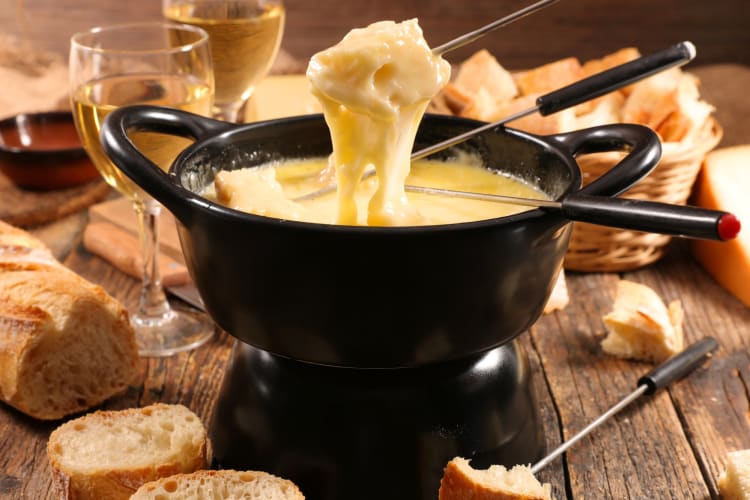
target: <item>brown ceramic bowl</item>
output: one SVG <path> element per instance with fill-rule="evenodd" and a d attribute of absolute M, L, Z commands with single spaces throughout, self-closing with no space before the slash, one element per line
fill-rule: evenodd
<path fill-rule="evenodd" d="M 50 190 L 68 188 L 89 182 L 101 177 L 82 146 L 74 124 L 72 113 L 65 111 L 48 112 L 21 114 L 0 121 L 0 171 L 19 187 L 36 190 Z"/>

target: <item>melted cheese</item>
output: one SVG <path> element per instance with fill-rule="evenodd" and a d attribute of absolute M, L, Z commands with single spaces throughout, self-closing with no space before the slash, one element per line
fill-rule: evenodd
<path fill-rule="evenodd" d="M 380 21 L 365 28 L 351 30 L 340 43 L 313 56 L 306 71 L 313 93 L 320 101 L 331 135 L 333 146 L 333 160 L 337 182 L 338 212 L 336 221 L 340 224 L 360 224 L 362 220 L 355 194 L 365 169 L 373 165 L 379 182 L 368 204 L 366 223 L 370 225 L 412 225 L 420 223 L 418 214 L 410 207 L 403 187 L 410 170 L 410 154 L 419 123 L 430 100 L 447 82 L 450 76 L 450 65 L 440 57 L 433 55 L 416 20 L 400 22 Z"/>
<path fill-rule="evenodd" d="M 215 187 L 218 201 L 235 209 L 284 219 L 331 224 L 337 223 L 338 201 L 335 193 L 299 202 L 291 201 L 299 196 L 315 191 L 328 185 L 326 160 L 321 158 L 221 172 L 217 173 Z M 482 167 L 478 159 L 466 157 L 458 161 L 446 162 L 421 160 L 412 164 L 407 180 L 407 184 L 531 198 L 544 199 L 545 195 L 534 187 L 508 176 L 502 175 Z M 404 195 L 414 215 L 414 225 L 428 225 L 466 222 L 506 216 L 528 209 L 524 207 L 494 202 L 412 193 Z M 379 179 L 370 177 L 358 184 L 353 194 L 353 202 L 357 207 L 358 217 L 353 223 L 360 225 L 367 224 L 367 204 L 379 187 Z M 212 197 L 207 191 L 203 196 Z"/>

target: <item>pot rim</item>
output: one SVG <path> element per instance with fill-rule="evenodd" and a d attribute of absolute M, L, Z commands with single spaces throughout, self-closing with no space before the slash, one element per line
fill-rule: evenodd
<path fill-rule="evenodd" d="M 200 139 L 181 152 L 169 168 L 169 174 L 176 186 L 188 194 L 186 201 L 196 208 L 209 211 L 214 215 L 230 219 L 245 219 L 253 222 L 313 231 L 357 233 L 377 235 L 400 235 L 406 233 L 427 233 L 476 229 L 499 224 L 508 224 L 540 217 L 556 217 L 564 219 L 561 215 L 539 208 L 531 208 L 515 214 L 487 219 L 454 223 L 426 225 L 398 226 L 365 226 L 299 221 L 255 214 L 231 208 L 217 202 L 212 201 L 183 186 L 179 176 L 182 167 L 209 145 L 218 141 L 225 141 L 231 143 L 234 136 L 256 128 L 303 122 L 324 121 L 324 117 L 321 113 L 280 118 L 236 126 L 214 135 Z M 571 175 L 569 185 L 556 197 L 550 200 L 558 200 L 577 190 L 580 186 L 582 177 L 581 170 L 573 156 L 549 136 L 542 136 L 508 127 L 503 127 L 483 133 L 488 134 L 504 133 L 533 144 L 555 155 L 565 164 Z M 481 126 L 487 123 L 466 118 L 426 113 L 423 119 L 442 121 L 462 123 L 474 128 Z"/>

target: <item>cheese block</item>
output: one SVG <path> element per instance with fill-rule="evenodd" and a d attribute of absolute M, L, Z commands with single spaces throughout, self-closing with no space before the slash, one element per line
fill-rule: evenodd
<path fill-rule="evenodd" d="M 726 466 L 725 470 L 720 477 L 718 483 L 720 493 L 723 500 L 750 500 L 750 449 L 728 452 Z"/>
<path fill-rule="evenodd" d="M 736 215 L 740 221 L 750 222 L 750 205 L 747 194 L 750 190 L 750 144 L 717 149 L 708 154 L 696 183 L 693 204 L 703 207 L 727 211 Z M 696 240 L 692 242 L 693 253 L 702 266 L 721 285 L 746 305 L 750 307 L 750 231 L 741 231 L 735 240 L 723 242 Z"/>
<path fill-rule="evenodd" d="M 310 84 L 305 75 L 271 75 L 262 80 L 256 88 L 246 107 L 245 116 L 245 121 L 248 122 L 273 119 L 285 117 L 321 113 L 321 107 L 310 91 Z"/>

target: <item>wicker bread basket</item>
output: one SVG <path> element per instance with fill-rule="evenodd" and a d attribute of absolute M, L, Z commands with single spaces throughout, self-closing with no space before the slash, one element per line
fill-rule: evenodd
<path fill-rule="evenodd" d="M 579 222 L 575 222 L 568 251 L 565 260 L 565 269 L 589 272 L 610 272 L 634 270 L 655 262 L 662 256 L 671 236 L 618 229 Z M 706 154 L 718 144 L 722 136 L 722 129 L 712 116 L 692 139 L 679 142 L 664 142 L 662 157 L 656 168 L 645 178 L 621 196 L 628 198 L 644 199 L 674 204 L 685 204 Z M 611 152 L 586 155 L 576 158 L 582 170 L 584 186 L 608 170 L 623 157 L 622 153 Z"/>

